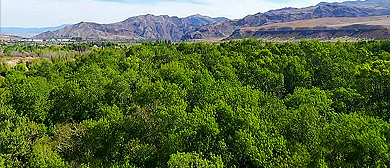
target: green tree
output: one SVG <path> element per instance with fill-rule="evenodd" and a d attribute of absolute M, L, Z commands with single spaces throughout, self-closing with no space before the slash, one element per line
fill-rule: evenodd
<path fill-rule="evenodd" d="M 179 153 L 171 155 L 171 156 L 168 162 L 168 167 L 179 168 L 183 167 L 184 168 L 192 168 L 196 167 L 201 168 L 220 168 L 224 167 L 223 163 L 220 157 L 212 155 L 211 154 L 210 159 L 202 159 L 202 154 L 192 153 Z"/>

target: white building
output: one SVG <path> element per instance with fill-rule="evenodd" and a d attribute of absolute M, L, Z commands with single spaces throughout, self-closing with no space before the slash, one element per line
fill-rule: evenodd
<path fill-rule="evenodd" d="M 72 40 L 70 39 L 57 39 L 58 42 L 70 42 Z"/>
<path fill-rule="evenodd" d="M 33 39 L 33 42 L 43 42 L 43 40 L 41 39 Z"/>

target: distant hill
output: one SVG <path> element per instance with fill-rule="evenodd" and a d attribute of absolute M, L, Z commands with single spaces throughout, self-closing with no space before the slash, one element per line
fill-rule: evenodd
<path fill-rule="evenodd" d="M 185 18 L 171 17 L 166 15 L 158 16 L 149 14 L 147 15 L 142 15 L 129 18 L 121 22 L 110 24 L 100 24 L 89 22 L 81 22 L 77 24 L 68 26 L 56 31 L 48 31 L 33 37 L 41 39 L 56 38 L 62 38 L 81 37 L 85 39 L 142 39 L 146 40 L 151 39 L 157 39 L 180 40 L 185 33 L 205 25 L 217 22 L 229 20 L 226 18 L 212 18 L 207 16 L 197 15 L 193 15 Z"/>
<path fill-rule="evenodd" d="M 64 25 L 53 27 L 34 28 L 30 28 L 12 27 L 1 27 L 0 30 L 0 34 L 5 35 L 11 35 L 23 37 L 25 38 L 29 38 L 44 32 L 49 31 L 53 31 L 58 30 L 67 26 L 67 24 L 64 24 Z"/>
<path fill-rule="evenodd" d="M 0 41 L 6 41 L 9 42 L 7 41 L 19 40 L 24 39 L 22 37 L 11 35 L 0 35 Z"/>
<path fill-rule="evenodd" d="M 375 16 L 390 15 L 390 0 L 367 0 L 365 1 L 348 1 L 340 3 L 329 3 L 323 2 L 313 6 L 302 8 L 285 8 L 276 10 L 272 10 L 264 13 L 258 13 L 253 15 L 249 15 L 241 19 L 225 21 L 203 26 L 193 31 L 188 32 L 183 36 L 182 40 L 204 39 L 211 38 L 221 38 L 229 36 L 238 28 L 251 27 L 257 27 L 270 24 L 288 22 L 301 20 L 315 19 L 329 17 L 362 17 Z"/>

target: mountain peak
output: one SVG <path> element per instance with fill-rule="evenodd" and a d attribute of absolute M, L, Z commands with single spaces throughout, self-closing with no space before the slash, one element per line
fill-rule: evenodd
<path fill-rule="evenodd" d="M 189 17 L 205 17 L 203 15 L 199 14 L 196 14 L 188 16 Z"/>
<path fill-rule="evenodd" d="M 193 16 L 194 17 L 201 17 L 204 16 L 198 13 L 197 14 L 191 15 L 189 17 Z"/>

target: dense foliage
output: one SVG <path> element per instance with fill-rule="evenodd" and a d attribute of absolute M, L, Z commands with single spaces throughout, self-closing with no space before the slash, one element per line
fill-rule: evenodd
<path fill-rule="evenodd" d="M 65 56 L 65 55 L 73 57 L 80 54 L 86 54 L 94 50 L 98 47 L 106 47 L 121 46 L 121 45 L 108 42 L 100 42 L 96 42 L 80 43 L 74 43 L 54 45 L 49 43 L 41 43 L 43 44 L 35 43 L 0 43 L 0 56 L 23 57 L 35 57 L 48 58 L 60 56 Z"/>
<path fill-rule="evenodd" d="M 74 59 L 62 56 L 49 59 L 36 59 L 27 65 L 23 63 L 11 68 L 0 65 L 0 167 L 283 167 L 386 167 L 390 165 L 390 40 L 353 43 L 325 43 L 317 41 L 306 41 L 280 44 L 264 43 L 254 40 L 224 42 L 220 44 L 186 43 L 173 44 L 167 43 L 144 43 L 126 48 L 110 47 L 95 50 L 88 54 L 78 56 Z"/>

